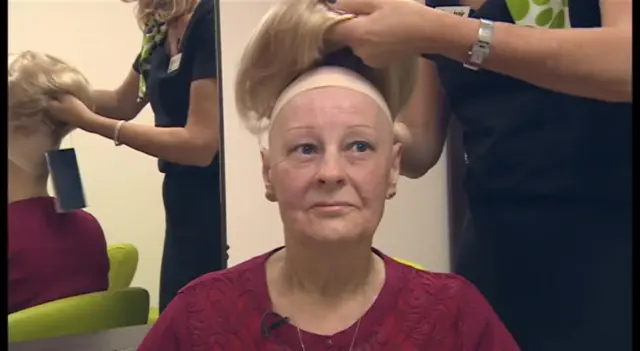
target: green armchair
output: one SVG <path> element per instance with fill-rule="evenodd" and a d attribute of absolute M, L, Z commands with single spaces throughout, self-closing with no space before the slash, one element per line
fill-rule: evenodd
<path fill-rule="evenodd" d="M 36 306 L 8 315 L 8 337 L 9 343 L 71 335 L 98 332 L 104 330 L 130 326 L 146 324 L 149 316 L 149 294 L 145 289 L 133 287 L 125 289 L 92 293 L 61 299 Z"/>
<path fill-rule="evenodd" d="M 137 248 L 134 245 L 126 243 L 110 245 L 107 250 L 110 264 L 109 279 L 109 290 L 116 290 L 130 287 L 132 281 L 135 275 L 137 268 L 139 257 Z"/>

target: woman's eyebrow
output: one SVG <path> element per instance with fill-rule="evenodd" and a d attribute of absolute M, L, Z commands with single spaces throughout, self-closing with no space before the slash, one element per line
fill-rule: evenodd
<path fill-rule="evenodd" d="M 285 129 L 287 132 L 294 131 L 306 131 L 315 129 L 314 127 L 310 126 L 291 126 L 293 127 L 288 127 Z"/>
<path fill-rule="evenodd" d="M 350 130 L 357 129 L 363 129 L 374 130 L 376 129 L 374 126 L 365 124 L 360 124 L 356 125 L 352 125 L 347 127 L 347 129 L 352 129 Z"/>

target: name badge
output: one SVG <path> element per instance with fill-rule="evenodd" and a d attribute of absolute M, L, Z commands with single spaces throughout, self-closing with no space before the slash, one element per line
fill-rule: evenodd
<path fill-rule="evenodd" d="M 436 7 L 436 9 L 444 11 L 449 13 L 455 15 L 465 18 L 469 17 L 470 10 L 470 6 L 444 6 L 440 7 Z"/>
<path fill-rule="evenodd" d="M 169 63 L 167 72 L 170 73 L 171 73 L 177 70 L 180 66 L 181 58 L 182 54 L 180 53 L 177 54 L 171 58 Z"/>

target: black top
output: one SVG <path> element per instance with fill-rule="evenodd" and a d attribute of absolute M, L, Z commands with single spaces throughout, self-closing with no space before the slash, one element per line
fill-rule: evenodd
<path fill-rule="evenodd" d="M 540 201 L 544 203 L 588 203 L 606 206 L 617 203 L 626 206 L 631 204 L 632 180 L 631 176 L 632 128 L 631 104 L 610 103 L 558 93 L 543 89 L 513 78 L 486 70 L 473 71 L 463 67 L 462 63 L 438 56 L 428 57 L 437 64 L 438 72 L 454 115 L 462 123 L 463 139 L 469 162 L 465 182 L 465 186 L 471 205 L 479 202 L 516 203 Z M 569 1 L 571 27 L 597 27 L 601 26 L 598 0 Z M 506 4 L 506 0 L 487 0 L 471 17 L 514 23 Z M 456 0 L 427 0 L 428 6 L 457 6 Z"/>
<path fill-rule="evenodd" d="M 168 72 L 169 64 L 171 58 L 162 41 L 152 51 L 149 70 L 144 72 L 147 85 L 146 93 L 154 113 L 156 127 L 185 127 L 187 120 L 189 107 L 190 89 L 191 82 L 201 79 L 217 78 L 217 57 L 214 14 L 214 0 L 201 0 L 197 6 L 189 22 L 181 41 L 179 50 L 182 55 L 179 67 L 171 72 Z M 207 167 L 200 167 L 180 165 L 163 160 L 159 160 L 159 170 L 164 173 L 187 172 L 207 173 L 211 172 L 218 173 L 219 167 L 217 155 L 211 165 Z M 139 54 L 133 65 L 133 69 L 140 75 L 139 61 Z"/>

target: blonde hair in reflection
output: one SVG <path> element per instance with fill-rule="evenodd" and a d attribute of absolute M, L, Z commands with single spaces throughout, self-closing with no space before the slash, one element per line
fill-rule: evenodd
<path fill-rule="evenodd" d="M 46 166 L 44 160 L 45 152 L 58 148 L 63 138 L 72 130 L 71 126 L 53 119 L 49 114 L 47 107 L 49 99 L 64 94 L 73 95 L 90 108 L 93 108 L 93 101 L 89 84 L 86 78 L 75 68 L 57 58 L 47 54 L 25 51 L 10 58 L 8 66 L 8 159 L 26 171 L 36 175 L 46 175 Z"/>
<path fill-rule="evenodd" d="M 340 22 L 352 19 L 353 15 L 336 13 L 329 10 L 322 0 L 282 0 L 277 4 L 263 17 L 243 53 L 235 83 L 235 97 L 236 107 L 241 119 L 250 132 L 260 136 L 267 129 L 274 106 L 282 92 L 300 75 L 314 68 L 323 56 L 339 48 L 338 44 L 330 42 L 325 36 L 330 27 Z M 374 70 L 371 79 L 373 84 L 380 92 L 388 105 L 392 118 L 395 118 L 407 103 L 414 88 L 417 69 L 418 57 L 410 57 L 392 63 L 388 68 Z"/>
<path fill-rule="evenodd" d="M 152 22 L 161 23 L 165 23 L 184 15 L 189 14 L 193 11 L 199 0 L 121 0 L 125 3 L 136 3 L 135 15 L 138 25 L 141 30 L 146 30 L 148 25 Z"/>
<path fill-rule="evenodd" d="M 63 94 L 73 95 L 90 108 L 93 108 L 93 100 L 89 82 L 79 70 L 56 57 L 47 54 L 30 51 L 24 51 L 11 57 L 8 66 L 8 123 L 10 131 L 21 132 L 26 132 L 41 125 L 48 125 L 60 140 L 69 131 L 69 127 L 65 124 L 54 120 L 48 115 L 47 108 L 48 99 Z"/>

